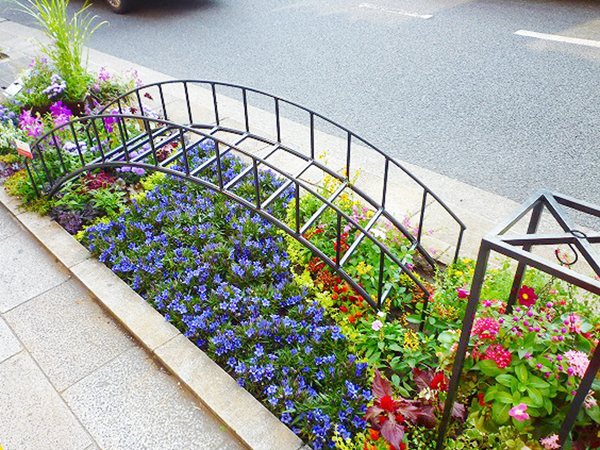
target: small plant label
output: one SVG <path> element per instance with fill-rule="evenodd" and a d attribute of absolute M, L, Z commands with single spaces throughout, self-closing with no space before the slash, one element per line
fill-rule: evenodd
<path fill-rule="evenodd" d="M 30 145 L 27 143 L 19 140 L 15 140 L 16 148 L 18 153 L 31 159 L 33 159 L 33 155 L 31 151 Z"/>

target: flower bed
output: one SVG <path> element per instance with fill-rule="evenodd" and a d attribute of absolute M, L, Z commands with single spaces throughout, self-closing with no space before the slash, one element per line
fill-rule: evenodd
<path fill-rule="evenodd" d="M 435 274 L 428 273 L 418 255 L 410 251 L 407 239 L 382 219 L 372 231 L 397 258 L 409 261 L 412 272 L 430 291 L 431 299 L 424 331 L 419 331 L 423 294 L 411 279 L 393 264 L 384 267 L 389 294 L 379 312 L 315 255 L 260 216 L 217 193 L 163 174 L 150 174 L 139 168 L 97 169 L 71 182 L 54 200 L 39 199 L 13 148 L 13 139 L 32 141 L 75 114 L 61 99 L 64 80 L 53 79 L 50 63 L 38 61 L 26 82 L 26 90 L 0 109 L 0 171 L 9 192 L 26 200 L 31 208 L 50 214 L 143 297 L 315 449 L 433 449 L 446 397 L 474 266 L 467 258 Z M 532 270 L 528 271 L 514 312 L 505 311 L 513 270 L 508 264 L 488 273 L 475 323 L 446 447 L 450 449 L 558 449 L 556 430 L 582 377 L 599 334 L 597 314 L 589 307 L 597 298 L 582 298 L 570 287 Z M 48 153 L 46 162 L 49 175 L 81 159 L 90 160 L 119 143 L 117 126 L 106 118 L 95 142 L 87 136 L 83 121 L 56 131 L 47 137 L 65 149 L 64 158 Z M 344 255 L 358 236 L 356 228 L 347 222 L 339 247 L 336 237 L 337 216 L 328 210 L 304 236 L 327 256 Z M 596 381 L 578 418 L 569 445 L 575 449 L 599 448 L 600 410 L 597 400 L 600 383 Z M 370 295 L 377 296 L 379 253 L 366 241 L 349 260 L 347 270 Z M 124 90 L 123 83 L 104 71 L 89 80 L 100 102 Z M 296 206 L 291 189 L 270 205 L 270 213 L 295 228 Z M 351 197 L 342 195 L 335 203 L 358 224 L 365 225 L 374 213 Z M 222 160 L 224 182 L 232 180 L 247 167 L 241 159 L 229 155 Z M 188 156 L 196 167 L 207 160 L 215 144 L 208 140 L 190 150 Z M 258 172 L 262 193 L 274 193 L 283 183 L 272 172 Z M 321 206 L 315 197 L 302 198 L 301 218 L 308 218 Z M 241 198 L 253 198 L 255 186 L 243 179 L 234 190 Z M 319 189 L 327 198 L 338 186 L 328 177 Z M 155 156 L 164 160 L 181 145 L 175 141 Z M 46 103 L 47 112 L 37 115 L 31 107 Z M 208 171 L 205 179 L 217 183 L 215 172 Z M 40 179 L 36 187 L 41 190 L 46 180 Z M 140 126 L 131 121 L 131 133 Z"/>

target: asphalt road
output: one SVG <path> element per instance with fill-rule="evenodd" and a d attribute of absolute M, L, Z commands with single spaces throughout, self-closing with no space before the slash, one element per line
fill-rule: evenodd
<path fill-rule="evenodd" d="M 94 34 L 91 47 L 182 78 L 212 79 L 250 86 L 293 100 L 341 123 L 395 157 L 521 202 L 538 188 L 549 188 L 600 204 L 600 74 L 600 48 L 548 41 L 514 34 L 518 29 L 600 41 L 600 2 L 567 0 L 367 0 L 217 0 L 142 0 L 138 9 L 125 17 L 111 14 L 104 2 L 97 0 L 92 11 L 111 23 Z M 4 10 L 8 2 L 0 0 L 0 16 L 31 25 L 31 19 Z"/>

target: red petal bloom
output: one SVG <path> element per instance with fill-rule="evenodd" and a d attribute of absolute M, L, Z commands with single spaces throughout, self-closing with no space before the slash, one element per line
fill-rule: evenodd
<path fill-rule="evenodd" d="M 432 389 L 437 390 L 439 389 L 443 391 L 447 390 L 448 386 L 447 380 L 444 374 L 442 373 L 437 373 L 433 378 L 431 382 L 430 387 Z"/>
<path fill-rule="evenodd" d="M 390 413 L 394 413 L 395 409 L 394 400 L 388 395 L 384 395 L 379 401 L 379 406 L 384 410 Z"/>
<path fill-rule="evenodd" d="M 369 429 L 370 437 L 373 441 L 377 441 L 378 440 L 380 436 L 378 431 L 373 429 Z"/>
<path fill-rule="evenodd" d="M 530 307 L 533 306 L 538 298 L 538 296 L 535 292 L 534 288 L 523 284 L 519 291 L 519 304 L 526 307 Z"/>
<path fill-rule="evenodd" d="M 404 423 L 405 419 L 400 413 L 398 416 L 397 414 L 395 418 L 396 420 L 399 424 L 400 424 Z"/>
<path fill-rule="evenodd" d="M 354 324 L 356 321 L 356 319 L 354 315 L 350 315 L 348 318 L 348 321 L 352 324 Z"/>
<path fill-rule="evenodd" d="M 349 310 L 348 309 L 346 306 L 341 306 L 340 309 L 343 313 L 348 313 Z"/>
<path fill-rule="evenodd" d="M 484 400 L 484 394 L 482 393 L 481 392 L 478 396 L 478 400 L 481 407 L 484 407 L 486 404 Z"/>
<path fill-rule="evenodd" d="M 407 447 L 405 443 L 403 442 L 401 442 L 400 445 L 399 450 L 406 450 Z"/>

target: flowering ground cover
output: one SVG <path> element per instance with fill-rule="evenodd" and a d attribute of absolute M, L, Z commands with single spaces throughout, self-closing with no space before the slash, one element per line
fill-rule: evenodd
<path fill-rule="evenodd" d="M 408 275 L 393 263 L 384 266 L 388 294 L 379 312 L 318 257 L 263 218 L 224 196 L 176 178 L 138 168 L 96 169 L 71 182 L 53 199 L 38 199 L 13 145 L 15 138 L 32 143 L 55 127 L 69 123 L 76 114 L 65 101 L 69 80 L 57 77 L 50 62 L 35 61 L 24 91 L 0 108 L 0 175 L 9 193 L 23 198 L 32 209 L 51 215 L 267 407 L 315 449 L 433 449 L 446 397 L 475 262 L 464 258 L 434 274 L 427 272 L 419 254 L 410 251 L 407 239 L 385 220 L 378 221 L 372 231 L 427 289 L 431 297 L 424 331 L 418 331 L 425 295 Z M 488 272 L 475 321 L 446 449 L 559 449 L 557 429 L 589 363 L 600 334 L 598 314 L 592 307 L 597 298 L 580 296 L 572 287 L 528 269 L 515 309 L 509 313 L 505 308 L 515 269 L 508 264 Z M 118 128 L 112 118 L 105 118 L 95 140 L 88 137 L 84 120 L 56 129 L 45 138 L 65 150 L 64 158 L 47 153 L 46 167 L 51 175 L 119 144 Z M 356 226 L 345 222 L 339 249 L 335 236 L 337 216 L 328 210 L 303 236 L 328 256 L 344 255 L 358 236 Z M 600 448 L 600 408 L 597 403 L 600 382 L 595 381 L 566 446 L 578 450 Z M 367 240 L 348 261 L 347 271 L 373 297 L 377 295 L 379 253 Z M 125 89 L 125 83 L 104 70 L 88 79 L 99 105 Z M 287 190 L 269 206 L 271 214 L 295 228 L 296 208 L 293 191 Z M 370 220 L 374 212 L 350 196 L 341 195 L 335 204 L 362 226 Z M 224 183 L 234 179 L 247 165 L 230 154 L 221 161 Z M 209 160 L 214 143 L 208 140 L 190 149 L 189 162 L 196 167 Z M 259 171 L 260 190 L 269 196 L 283 184 L 272 172 Z M 315 197 L 302 198 L 300 218 L 307 219 L 321 206 Z M 253 198 L 255 188 L 251 179 L 242 179 L 233 191 L 242 198 Z M 338 188 L 335 180 L 327 177 L 319 191 L 325 198 Z M 155 156 L 163 160 L 180 147 L 176 141 Z M 216 183 L 215 172 L 210 166 L 201 176 Z M 129 132 L 140 131 L 133 120 Z M 183 162 L 175 159 L 170 167 L 175 168 Z"/>

